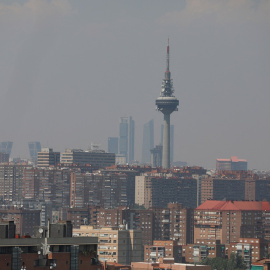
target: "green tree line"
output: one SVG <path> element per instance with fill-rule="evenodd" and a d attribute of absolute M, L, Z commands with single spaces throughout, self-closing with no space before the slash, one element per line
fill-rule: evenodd
<path fill-rule="evenodd" d="M 204 265 L 211 265 L 211 269 L 214 270 L 245 270 L 246 268 L 246 263 L 245 265 L 243 258 L 239 255 L 231 252 L 230 259 L 225 259 L 218 257 L 212 258 L 208 258 L 208 257 L 202 260 L 199 264 Z"/>

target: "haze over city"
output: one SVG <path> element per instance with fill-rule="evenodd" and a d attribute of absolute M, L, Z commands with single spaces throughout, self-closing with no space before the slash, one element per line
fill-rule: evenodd
<path fill-rule="evenodd" d="M 135 158 L 141 160 L 142 125 L 153 118 L 155 122 L 155 144 L 160 143 L 160 127 L 163 115 L 155 110 L 155 99 L 159 96 L 166 66 L 166 52 L 167 40 L 169 36 L 171 53 L 170 67 L 174 83 L 175 95 L 180 101 L 179 111 L 172 114 L 171 121 L 175 128 L 174 141 L 174 160 L 186 161 L 190 165 L 198 165 L 208 168 L 214 168 L 216 158 L 226 158 L 235 155 L 248 160 L 249 169 L 269 169 L 270 151 L 269 141 L 270 57 L 270 2 L 253 0 L 203 1 L 196 0 L 182 1 L 178 0 L 164 1 L 154 0 L 142 1 L 25 0 L 0 0 L 0 30 L 1 34 L 0 53 L 0 74 L 1 90 L 0 109 L 1 141 L 9 140 L 14 142 L 12 156 L 29 157 L 27 142 L 36 140 L 41 142 L 42 146 L 52 147 L 57 151 L 62 151 L 66 148 L 78 148 L 87 149 L 92 141 L 107 151 L 107 137 L 119 135 L 119 117 L 124 116 L 132 116 L 135 121 Z"/>

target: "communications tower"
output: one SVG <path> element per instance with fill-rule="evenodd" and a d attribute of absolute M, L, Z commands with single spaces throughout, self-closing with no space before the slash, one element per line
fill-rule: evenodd
<path fill-rule="evenodd" d="M 169 59 L 170 61 L 169 54 L 169 40 L 168 38 L 167 53 L 167 57 L 166 59 L 167 65 L 165 73 L 165 77 L 163 80 L 160 96 L 156 99 L 156 102 L 157 110 L 163 113 L 164 117 L 163 140 L 162 165 L 163 168 L 170 168 L 170 114 L 173 112 L 178 110 L 179 100 L 172 94 L 174 93 L 173 84 L 169 67 Z"/>

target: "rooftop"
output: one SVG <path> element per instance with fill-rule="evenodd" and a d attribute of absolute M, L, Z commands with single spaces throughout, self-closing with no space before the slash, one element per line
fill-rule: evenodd
<path fill-rule="evenodd" d="M 196 210 L 209 210 L 230 211 L 238 211 L 245 210 L 264 211 L 270 211 L 270 204 L 269 202 L 255 201 L 222 201 L 212 200 L 208 200 L 201 204 L 198 208 L 197 206 Z"/>

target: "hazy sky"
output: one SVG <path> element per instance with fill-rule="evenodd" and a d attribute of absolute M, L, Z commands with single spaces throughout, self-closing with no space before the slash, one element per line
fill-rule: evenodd
<path fill-rule="evenodd" d="M 179 111 L 172 114 L 171 121 L 175 126 L 175 160 L 187 161 L 189 165 L 199 165 L 208 168 L 215 168 L 215 158 L 227 158 L 234 155 L 248 160 L 250 169 L 270 169 L 270 14 L 270 0 L 169 0 L 113 0 L 0 0 L 0 87 L 1 91 L 0 108 L 0 141 L 9 140 L 14 142 L 12 156 L 29 157 L 28 141 L 39 140 L 43 146 L 49 146 L 60 152 L 67 148 L 78 148 L 87 149 L 91 142 L 101 145 L 107 151 L 107 137 L 119 135 L 119 117 L 124 116 L 132 116 L 135 121 L 136 130 L 135 143 L 135 157 L 141 160 L 142 125 L 153 118 L 155 122 L 155 144 L 160 143 L 160 127 L 163 117 L 161 113 L 155 110 L 155 99 L 159 96 L 165 68 L 167 38 L 170 37 L 171 53 L 171 70 L 176 95 L 180 101 Z"/>

